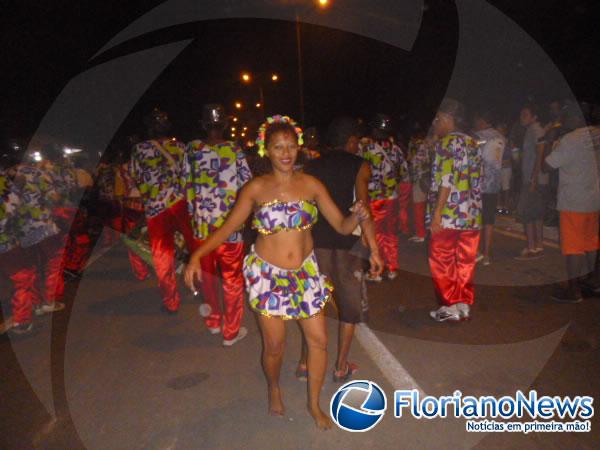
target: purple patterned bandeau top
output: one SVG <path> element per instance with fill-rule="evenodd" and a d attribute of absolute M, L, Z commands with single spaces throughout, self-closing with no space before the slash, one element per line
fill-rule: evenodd
<path fill-rule="evenodd" d="M 317 221 L 318 215 L 318 210 L 315 202 L 306 200 L 292 201 L 284 201 L 275 200 L 260 204 L 258 209 L 255 213 L 252 223 L 252 228 L 264 235 L 270 235 L 281 231 L 300 230 L 310 229 Z"/>

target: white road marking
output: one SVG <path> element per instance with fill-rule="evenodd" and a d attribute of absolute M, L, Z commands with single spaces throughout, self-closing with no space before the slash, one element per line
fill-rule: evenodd
<path fill-rule="evenodd" d="M 360 323 L 356 328 L 355 336 L 363 348 L 377 366 L 394 389 L 399 390 L 406 390 L 417 389 L 420 393 L 422 397 L 426 395 L 414 379 L 391 352 L 386 347 L 366 324 Z"/>

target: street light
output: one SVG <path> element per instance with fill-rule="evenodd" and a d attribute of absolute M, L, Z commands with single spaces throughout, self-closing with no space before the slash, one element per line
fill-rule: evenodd
<path fill-rule="evenodd" d="M 236 127 L 231 127 L 231 131 L 234 132 L 236 131 Z"/>
<path fill-rule="evenodd" d="M 259 92 L 259 102 L 256 103 L 256 108 L 261 109 L 263 116 L 265 112 L 265 103 L 264 96 L 263 83 L 270 78 L 270 82 L 276 83 L 280 81 L 280 76 L 276 73 L 260 73 L 256 75 L 256 82 Z M 242 82 L 245 84 L 249 84 L 254 83 L 253 76 L 250 72 L 242 72 L 240 77 Z"/>
<path fill-rule="evenodd" d="M 242 108 L 242 103 L 240 102 L 236 102 L 235 104 L 235 108 L 239 110 L 240 109 Z"/>
<path fill-rule="evenodd" d="M 233 121 L 234 123 L 238 122 L 238 118 L 237 117 L 233 117 Z"/>
<path fill-rule="evenodd" d="M 320 7 L 324 8 L 328 6 L 329 5 L 329 1 L 327 0 L 318 0 L 318 3 Z"/>

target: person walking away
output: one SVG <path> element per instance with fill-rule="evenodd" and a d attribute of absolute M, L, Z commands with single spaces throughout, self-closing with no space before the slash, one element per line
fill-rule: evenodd
<path fill-rule="evenodd" d="M 565 258 L 567 277 L 567 288 L 556 288 L 551 297 L 556 301 L 564 303 L 577 303 L 582 301 L 582 288 L 595 295 L 600 294 L 600 280 L 593 276 L 598 249 L 598 240 L 600 201 L 600 180 L 598 166 L 598 153 L 600 149 L 600 127 L 586 126 L 585 118 L 576 104 L 570 104 L 565 112 L 565 126 L 574 130 L 562 137 L 545 161 L 547 170 L 558 169 L 559 177 L 557 207 L 560 217 L 560 236 L 561 250 Z"/>
<path fill-rule="evenodd" d="M 537 107 L 531 104 L 526 104 L 520 111 L 520 123 L 526 130 L 522 146 L 521 169 L 521 188 L 517 212 L 524 225 L 527 242 L 527 247 L 514 259 L 527 261 L 543 256 L 543 221 L 546 209 L 546 195 L 549 179 L 548 174 L 541 172 L 543 145 L 539 145 L 544 135 L 544 131 L 538 120 Z"/>
<path fill-rule="evenodd" d="M 207 140 L 194 139 L 187 145 L 183 172 L 186 184 L 188 206 L 192 217 L 196 248 L 200 246 L 224 224 L 236 201 L 239 191 L 252 177 L 244 154 L 237 144 L 222 137 L 227 126 L 227 118 L 223 107 L 217 103 L 204 105 L 201 123 L 207 134 Z M 201 258 L 200 263 L 203 275 L 201 288 L 205 302 L 210 306 L 211 312 L 205 319 L 205 323 L 211 334 L 223 334 L 223 346 L 231 346 L 246 336 L 247 329 L 241 326 L 244 307 L 244 282 L 242 269 L 244 254 L 244 246 L 241 230 L 235 230 L 228 238 L 215 249 Z M 219 304 L 219 276 L 222 277 L 223 307 Z"/>
<path fill-rule="evenodd" d="M 339 234 L 326 221 L 319 221 L 313 228 L 313 235 L 316 257 L 322 272 L 331 279 L 335 287 L 334 298 L 337 307 L 339 320 L 337 357 L 333 375 L 334 382 L 346 382 L 358 369 L 357 364 L 347 361 L 356 324 L 368 321 L 368 306 L 367 291 L 363 271 L 363 260 L 361 239 L 355 235 L 344 236 Z M 311 161 L 305 168 L 305 172 L 315 177 L 324 184 L 340 211 L 348 211 L 356 199 L 368 205 L 368 183 L 371 175 L 369 164 L 357 155 L 360 130 L 357 120 L 347 117 L 336 118 L 330 125 L 327 133 L 330 149 L 322 151 L 321 158 Z M 370 251 L 371 271 L 379 275 L 383 266 L 377 245 L 374 230 L 370 222 L 364 222 L 362 229 Z M 303 337 L 301 357 L 295 375 L 303 380 L 308 377 L 306 341 Z"/>
<path fill-rule="evenodd" d="M 161 311 L 170 315 L 177 314 L 180 303 L 180 294 L 178 290 L 175 269 L 175 232 L 178 231 L 183 235 L 188 251 L 192 252 L 194 241 L 191 220 L 184 195 L 182 172 L 182 165 L 186 145 L 167 135 L 171 127 L 168 115 L 157 107 L 143 119 L 147 129 L 147 140 L 135 145 L 129 165 L 129 171 L 142 197 L 147 224 L 153 262 L 163 303 Z"/>
<path fill-rule="evenodd" d="M 371 176 L 369 183 L 369 190 L 370 208 L 375 224 L 376 236 L 379 252 L 383 259 L 387 270 L 387 277 L 391 280 L 398 276 L 398 206 L 399 186 L 401 181 L 402 167 L 406 165 L 401 149 L 391 140 L 392 127 L 391 120 L 387 115 L 377 114 L 371 122 L 371 137 L 360 149 L 359 154 L 370 164 Z M 366 280 L 376 282 L 382 282 L 381 275 L 369 274 Z"/>
<path fill-rule="evenodd" d="M 481 185 L 482 197 L 482 211 L 483 233 L 481 241 L 482 252 L 477 256 L 477 262 L 481 261 L 484 266 L 490 265 L 490 252 L 497 209 L 498 197 L 502 187 L 502 180 L 501 176 L 503 155 L 506 147 L 506 140 L 497 130 L 493 128 L 493 115 L 491 111 L 485 111 L 475 115 L 473 124 L 476 138 L 478 139 L 481 149 L 483 164 L 483 176 Z"/>
<path fill-rule="evenodd" d="M 429 196 L 428 217 L 431 233 L 429 263 L 435 289 L 442 306 L 429 314 L 436 321 L 461 321 L 471 318 L 470 309 L 476 299 L 473 282 L 482 221 L 481 178 L 482 163 L 481 150 L 473 138 L 461 131 L 465 125 L 465 112 L 463 104 L 449 97 L 442 101 L 433 123 L 435 134 L 441 137 L 437 144 L 432 169 L 432 182 Z"/>

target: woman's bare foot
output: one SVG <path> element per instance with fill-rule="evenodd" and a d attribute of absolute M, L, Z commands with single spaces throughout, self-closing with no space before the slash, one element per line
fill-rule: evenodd
<path fill-rule="evenodd" d="M 270 387 L 269 390 L 269 415 L 274 416 L 285 416 L 285 408 L 282 401 L 280 387 Z"/>
<path fill-rule="evenodd" d="M 313 407 L 308 406 L 309 412 L 315 421 L 315 423 L 319 429 L 324 430 L 330 429 L 332 427 L 333 423 L 330 417 L 323 412 L 319 406 Z"/>

